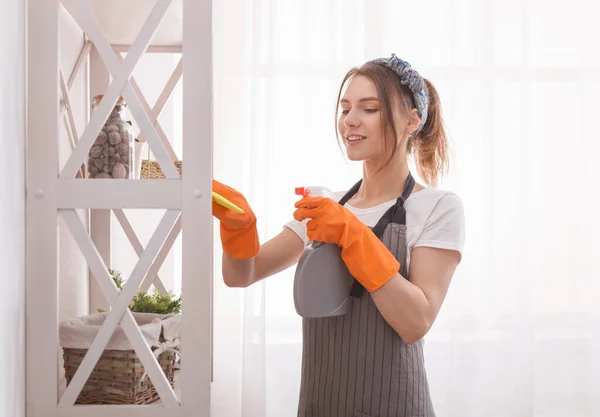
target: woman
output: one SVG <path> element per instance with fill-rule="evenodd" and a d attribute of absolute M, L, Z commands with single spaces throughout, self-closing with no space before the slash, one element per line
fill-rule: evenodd
<path fill-rule="evenodd" d="M 297 202 L 294 217 L 278 235 L 260 246 L 256 228 L 256 219 L 244 197 L 233 189 L 214 181 L 214 189 L 245 209 L 243 216 L 213 204 L 214 215 L 220 219 L 220 232 L 224 251 L 223 274 L 225 283 L 232 287 L 245 287 L 296 264 L 309 240 L 340 245 L 343 260 L 363 291 L 354 296 L 349 312 L 340 317 L 303 319 L 302 377 L 298 417 L 336 417 L 435 416 L 430 396 L 423 360 L 423 338 L 437 317 L 456 267 L 459 263 L 464 242 L 464 218 L 461 200 L 452 193 L 434 188 L 446 165 L 447 138 L 444 131 L 439 98 L 433 85 L 422 77 L 405 62 L 393 55 L 389 58 L 375 60 L 349 71 L 342 83 L 338 97 L 337 127 L 350 160 L 363 161 L 363 178 L 350 191 L 338 194 L 335 199 L 307 196 Z M 414 183 L 407 161 L 413 155 L 418 172 L 428 186 Z M 384 231 L 377 234 L 378 224 L 385 217 L 389 217 Z"/>

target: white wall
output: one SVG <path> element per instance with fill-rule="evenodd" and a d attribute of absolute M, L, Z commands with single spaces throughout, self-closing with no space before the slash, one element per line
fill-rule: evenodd
<path fill-rule="evenodd" d="M 25 25 L 25 13 L 24 2 L 20 0 L 4 1 L 0 18 L 0 54 L 2 61 L 0 72 L 0 206 L 0 264 L 2 292 L 2 301 L 0 305 L 0 320 L 3 342 L 0 347 L 0 416 L 20 417 L 24 416 L 24 241 L 24 125 Z"/>

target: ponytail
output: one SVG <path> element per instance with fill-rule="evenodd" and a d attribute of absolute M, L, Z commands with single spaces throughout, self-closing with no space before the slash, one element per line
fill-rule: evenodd
<path fill-rule="evenodd" d="M 417 171 L 422 179 L 429 185 L 436 186 L 438 179 L 446 173 L 448 166 L 448 142 L 443 120 L 440 100 L 437 91 L 432 83 L 428 80 L 424 79 L 429 102 L 427 119 L 421 131 L 409 143 L 409 147 L 413 149 Z"/>

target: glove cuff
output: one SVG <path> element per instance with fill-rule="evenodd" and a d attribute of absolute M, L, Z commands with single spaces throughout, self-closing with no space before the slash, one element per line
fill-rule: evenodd
<path fill-rule="evenodd" d="M 361 240 L 347 247 L 342 249 L 342 257 L 350 272 L 365 288 L 368 292 L 372 292 L 381 287 L 400 271 L 400 263 L 382 242 L 372 233 L 372 232 L 369 234 L 364 234 Z"/>

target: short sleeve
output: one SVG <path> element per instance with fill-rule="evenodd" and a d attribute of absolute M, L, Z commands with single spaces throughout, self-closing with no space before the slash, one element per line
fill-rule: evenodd
<path fill-rule="evenodd" d="M 308 219 L 304 220 L 300 222 L 294 219 L 290 220 L 292 221 L 287 222 L 284 226 L 290 229 L 298 235 L 303 241 L 306 247 L 309 241 L 307 234 L 306 222 L 307 224 Z"/>
<path fill-rule="evenodd" d="M 452 193 L 447 193 L 440 198 L 437 203 L 426 222 L 423 230 L 416 242 L 415 247 L 421 246 L 452 250 L 456 250 L 462 255 L 465 239 L 465 227 L 464 208 L 461 199 L 456 195 Z"/>

